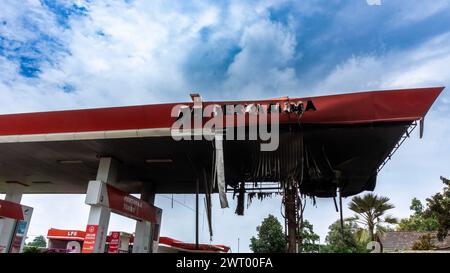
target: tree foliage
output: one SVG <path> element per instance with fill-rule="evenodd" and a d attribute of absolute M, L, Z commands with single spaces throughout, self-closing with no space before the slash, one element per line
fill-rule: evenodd
<path fill-rule="evenodd" d="M 411 202 L 410 209 L 411 210 L 413 210 L 416 215 L 419 215 L 423 213 L 423 206 L 420 200 L 416 198 L 413 198 Z"/>
<path fill-rule="evenodd" d="M 24 248 L 23 252 L 26 253 L 41 253 L 41 249 L 38 247 L 34 246 L 30 246 L 26 245 L 28 246 L 24 246 Z"/>
<path fill-rule="evenodd" d="M 30 247 L 45 248 L 47 245 L 46 240 L 44 236 L 40 235 L 40 236 L 35 237 L 32 242 L 28 243 L 27 246 Z"/>
<path fill-rule="evenodd" d="M 428 233 L 423 235 L 421 237 L 413 243 L 412 250 L 431 250 L 435 248 L 434 240 L 435 240 L 434 236 L 432 234 Z"/>
<path fill-rule="evenodd" d="M 262 221 L 261 225 L 257 227 L 257 238 L 253 237 L 250 240 L 250 249 L 255 253 L 281 253 L 286 252 L 287 248 L 287 241 L 283 231 L 282 225 L 277 218 L 269 214 L 269 216 Z"/>
<path fill-rule="evenodd" d="M 445 178 L 441 176 L 441 179 L 445 186 L 442 193 L 437 193 L 430 198 L 427 198 L 427 208 L 424 213 L 427 217 L 431 217 L 435 218 L 438 224 L 437 234 L 437 238 L 441 241 L 447 236 L 450 228 L 450 180 Z"/>
<path fill-rule="evenodd" d="M 354 222 L 349 220 L 344 223 L 344 228 L 342 233 L 341 228 L 340 221 L 338 220 L 329 226 L 329 231 L 326 237 L 325 241 L 327 244 L 322 250 L 321 252 L 342 253 L 354 253 L 367 252 L 365 246 L 365 242 L 359 242 L 356 237 L 356 233 L 358 229 L 358 225 Z"/>
<path fill-rule="evenodd" d="M 306 253 L 317 252 L 319 251 L 319 247 L 317 243 L 318 243 L 319 237 L 320 236 L 313 232 L 313 225 L 306 220 L 305 220 L 300 224 L 299 235 L 299 253 Z"/>
<path fill-rule="evenodd" d="M 357 196 L 353 197 L 349 205 L 349 209 L 355 212 L 354 217 L 350 219 L 361 226 L 359 232 L 361 240 L 365 237 L 361 235 L 365 233 L 364 231 L 366 228 L 368 236 L 371 241 L 379 241 L 379 236 L 388 229 L 384 224 L 397 224 L 397 219 L 389 215 L 385 215 L 387 211 L 392 209 L 396 206 L 388 202 L 391 200 L 387 197 L 379 196 L 369 193 L 362 196 Z"/>
<path fill-rule="evenodd" d="M 415 212 L 408 218 L 401 219 L 396 230 L 401 231 L 418 231 L 422 232 L 427 231 L 437 231 L 439 224 L 435 216 L 429 216 L 425 215 L 424 211 L 424 207 L 421 202 L 421 201 L 416 198 L 412 198 L 410 209 Z"/>

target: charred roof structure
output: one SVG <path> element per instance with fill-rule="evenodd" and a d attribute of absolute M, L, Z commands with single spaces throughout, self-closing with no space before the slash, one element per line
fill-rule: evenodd
<path fill-rule="evenodd" d="M 226 190 L 241 195 L 237 211 L 239 215 L 243 213 L 243 193 L 252 193 L 252 188 L 262 196 L 265 185 L 273 185 L 283 196 L 287 215 L 297 215 L 302 212 L 301 196 L 322 197 L 350 196 L 375 188 L 377 173 L 418 123 L 423 124 L 426 113 L 442 91 L 443 87 L 376 91 L 303 98 L 283 98 L 268 100 L 221 102 L 204 102 L 198 94 L 192 94 L 193 102 L 33 113 L 0 115 L 0 192 L 5 192 L 10 184 L 19 183 L 24 186 L 24 193 L 85 193 L 89 181 L 95 179 L 100 157 L 112 157 L 118 162 L 117 187 L 129 193 L 141 193 L 144 188 L 150 188 L 157 193 L 206 193 L 209 210 L 211 205 L 210 195 L 217 192 L 221 195 L 221 207 L 227 207 Z M 192 111 L 214 105 L 224 109 L 228 105 L 243 105 L 243 115 L 251 108 L 270 110 L 275 105 L 279 116 L 279 147 L 272 151 L 261 151 L 262 140 L 229 140 L 216 132 L 214 141 L 204 139 L 174 141 L 171 132 L 172 125 L 182 116 L 172 116 L 173 108 L 180 104 Z M 286 220 L 291 223 L 290 237 L 295 239 L 295 230 L 298 226 L 297 219 Z M 204 118 L 202 124 L 209 120 Z"/>

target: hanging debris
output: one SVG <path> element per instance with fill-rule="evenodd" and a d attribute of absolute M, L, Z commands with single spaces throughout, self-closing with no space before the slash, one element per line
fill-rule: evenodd
<path fill-rule="evenodd" d="M 247 209 L 251 204 L 252 202 L 255 197 L 261 201 L 267 198 L 271 198 L 279 194 L 278 192 L 251 192 L 247 194 Z"/>
<path fill-rule="evenodd" d="M 237 197 L 237 205 L 235 213 L 238 215 L 244 215 L 244 211 L 245 193 L 245 183 L 243 182 L 241 182 Z M 234 196 L 233 197 L 234 199 Z"/>
<path fill-rule="evenodd" d="M 303 165 L 303 140 L 302 133 L 296 132 L 285 132 L 280 135 L 280 145 L 278 150 L 269 152 L 265 151 L 259 151 L 256 146 L 251 154 L 252 162 L 253 162 L 249 170 L 246 170 L 247 175 L 246 180 L 249 181 L 267 182 L 274 181 L 286 181 L 292 179 L 297 180 L 301 180 L 300 174 L 301 176 Z"/>
<path fill-rule="evenodd" d="M 281 190 L 276 192 L 283 195 L 282 202 L 284 206 L 285 227 L 288 240 L 288 252 L 298 252 L 298 243 L 303 240 L 299 236 L 300 232 L 300 228 L 303 222 L 303 212 L 306 204 L 305 199 L 306 195 L 314 197 L 315 191 L 329 191 L 329 188 L 322 187 L 322 185 L 330 186 L 329 180 L 336 181 L 332 187 L 337 187 L 336 174 L 328 158 L 324 147 L 315 143 L 309 143 L 305 146 L 301 124 L 296 126 L 291 126 L 289 130 L 284 130 L 280 135 L 280 144 L 277 150 L 273 151 L 260 151 L 258 143 L 255 143 L 250 147 L 246 157 L 252 163 L 250 166 L 246 165 L 243 169 L 236 169 L 241 173 L 245 174 L 245 181 L 237 182 L 234 187 L 234 192 L 237 197 L 237 201 L 236 214 L 243 215 L 244 211 L 243 205 L 245 193 L 247 193 L 247 208 L 251 204 L 254 198 L 258 198 L 261 201 L 274 195 L 274 192 L 257 191 L 257 186 L 269 182 L 278 182 Z M 245 187 L 245 182 L 252 183 L 255 189 L 254 192 Z M 305 177 L 308 177 L 308 184 L 303 184 Z M 317 202 L 313 197 L 312 201 L 314 206 Z"/>

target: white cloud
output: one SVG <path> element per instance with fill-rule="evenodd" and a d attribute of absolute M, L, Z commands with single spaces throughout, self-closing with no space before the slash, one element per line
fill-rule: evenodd
<path fill-rule="evenodd" d="M 297 85 L 293 68 L 285 67 L 293 59 L 295 40 L 292 30 L 268 20 L 268 7 L 275 5 L 269 1 L 256 4 L 233 2 L 225 9 L 219 9 L 218 4 L 199 3 L 182 5 L 178 7 L 162 1 L 149 3 L 145 1 L 134 1 L 132 5 L 119 1 L 114 2 L 94 2 L 87 4 L 88 15 L 69 19 L 70 29 L 59 28 L 54 16 L 44 16 L 39 13 L 47 12 L 40 4 L 33 4 L 41 12 L 29 12 L 30 8 L 23 10 L 12 4 L 6 5 L 12 12 L 7 16 L 15 18 L 25 17 L 32 21 L 39 21 L 39 30 L 52 29 L 50 36 L 58 37 L 68 53 L 60 52 L 55 58 L 54 62 L 42 62 L 38 79 L 28 79 L 18 74 L 18 70 L 9 70 L 7 75 L 2 77 L 1 91 L 4 97 L 18 99 L 16 92 L 21 92 L 21 97 L 30 97 L 30 102 L 25 101 L 23 107 L 13 107 L 7 99 L 0 103 L 1 111 L 5 113 L 10 112 L 136 104 L 174 100 L 185 100 L 192 87 L 186 80 L 182 68 L 189 55 L 201 41 L 201 30 L 205 28 L 214 28 L 210 38 L 214 42 L 223 39 L 233 41 L 243 48 L 230 67 L 228 73 L 228 80 L 216 94 L 231 98 L 238 94 L 255 94 L 262 96 L 267 93 L 293 89 Z M 17 66 L 17 60 L 0 59 L 2 66 L 11 67 Z M 25 33 L 23 27 L 7 26 L 11 33 Z M 62 92 L 63 86 L 69 86 L 73 92 L 69 93 Z M 267 58 L 261 59 L 259 54 L 267 54 Z M 19 39 L 31 39 L 26 34 Z M 47 96 L 54 96 L 53 100 L 49 101 Z"/>
<path fill-rule="evenodd" d="M 329 93 L 334 91 L 355 90 L 383 89 L 413 87 L 440 86 L 448 85 L 450 82 L 450 73 L 447 72 L 450 64 L 450 48 L 448 45 L 450 41 L 450 33 L 445 33 L 433 38 L 432 40 L 409 50 L 398 52 L 390 52 L 385 55 L 379 56 L 372 55 L 362 56 L 354 56 L 337 66 L 324 80 L 317 84 L 315 90 L 319 93 Z"/>
<path fill-rule="evenodd" d="M 398 10 L 398 17 L 396 17 L 396 21 L 392 22 L 395 24 L 405 24 L 422 20 L 434 15 L 437 13 L 447 9 L 450 5 L 450 0 L 435 0 L 433 1 L 417 1 L 413 2 L 409 1 L 403 1 L 395 3 L 396 7 Z"/>
<path fill-rule="evenodd" d="M 248 98 L 253 97 L 261 97 L 269 93 L 275 96 L 285 93 L 298 87 L 298 83 L 296 77 L 294 69 L 289 64 L 295 57 L 295 53 L 296 40 L 294 34 L 287 29 L 278 24 L 267 21 L 260 21 L 245 28 L 239 44 L 242 50 L 235 58 L 228 70 L 228 77 L 224 89 L 235 96 L 236 90 L 240 90 L 241 96 Z"/>
<path fill-rule="evenodd" d="M 28 0 L 20 2 L 12 1 L 6 1 L 2 4 L 2 8 L 0 12 L 0 22 L 7 22 L 7 24 L 0 24 L 1 36 L 21 42 L 24 42 L 31 39 L 37 39 L 39 34 L 36 30 L 44 31 L 50 35 L 54 35 L 61 34 L 62 29 L 58 25 L 54 14 L 48 10 L 37 0 Z"/>

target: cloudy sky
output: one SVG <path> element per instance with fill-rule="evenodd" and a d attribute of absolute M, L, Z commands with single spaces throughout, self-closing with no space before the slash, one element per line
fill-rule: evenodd
<path fill-rule="evenodd" d="M 188 94 L 195 89 L 207 100 L 234 100 L 244 98 L 266 98 L 288 95 L 297 97 L 378 89 L 450 85 L 450 1 L 371 0 L 251 1 L 149 1 L 127 0 L 120 1 L 6 0 L 0 6 L 0 113 L 7 113 L 142 104 L 188 100 Z M 422 200 L 441 189 L 440 175 L 450 177 L 450 95 L 445 90 L 427 116 L 424 139 L 419 139 L 417 133 L 403 145 L 379 176 L 376 193 L 389 196 L 396 207 L 392 214 L 398 217 L 408 217 L 410 200 L 415 196 Z M 84 229 L 88 214 L 83 195 L 24 195 L 22 203 L 35 208 L 29 234 L 34 235 L 45 234 L 49 227 Z M 239 236 L 241 251 L 248 251 L 249 238 L 256 233 L 255 228 L 269 212 L 280 218 L 280 199 L 274 198 L 263 202 L 254 201 L 243 217 L 234 215 L 234 208 L 221 210 L 218 201 L 214 201 L 214 243 L 229 244 L 236 253 Z M 192 196 L 177 195 L 172 203 L 170 194 L 156 197 L 156 205 L 164 209 L 162 235 L 188 241 L 194 241 L 194 217 Z M 323 241 L 329 225 L 338 218 L 331 200 L 320 200 L 316 207 L 308 204 L 306 215 Z M 110 230 L 134 231 L 134 221 L 115 215 L 111 219 Z M 201 217 L 201 242 L 209 243 L 206 221 Z"/>

